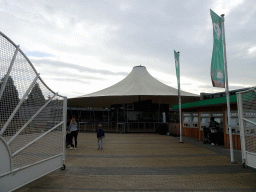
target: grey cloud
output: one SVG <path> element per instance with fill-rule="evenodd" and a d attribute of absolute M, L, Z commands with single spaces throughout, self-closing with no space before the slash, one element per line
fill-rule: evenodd
<path fill-rule="evenodd" d="M 43 35 L 51 36 L 53 32 L 57 35 L 58 31 L 51 31 L 56 29 L 55 21 L 47 20 L 56 14 L 68 15 L 67 20 L 70 27 L 66 30 L 70 30 L 79 23 L 91 25 L 96 25 L 117 26 L 117 30 L 106 29 L 106 38 L 92 45 L 87 43 L 77 46 L 65 46 L 64 40 L 60 43 L 52 44 L 52 49 L 58 50 L 66 53 L 70 52 L 97 57 L 97 59 L 106 64 L 117 67 L 121 66 L 132 67 L 138 65 L 144 65 L 149 69 L 173 75 L 175 74 L 173 50 L 180 51 L 181 69 L 181 77 L 188 77 L 198 81 L 208 83 L 206 87 L 202 86 L 201 88 L 216 90 L 211 87 L 210 72 L 211 58 L 213 43 L 212 31 L 210 14 L 210 10 L 214 1 L 199 1 L 201 0 L 189 1 L 184 0 L 178 1 L 161 0 L 159 1 L 129 1 L 130 9 L 126 11 L 119 10 L 120 1 L 75 1 L 56 1 L 32 2 L 38 6 L 43 5 L 44 12 L 39 19 L 41 25 L 38 35 Z M 243 1 L 245 2 L 233 9 L 225 17 L 225 25 L 229 82 L 232 84 L 256 84 L 254 76 L 256 60 L 256 53 L 249 58 L 247 50 L 251 46 L 256 46 L 256 41 L 255 34 L 256 28 L 255 21 L 256 15 L 255 6 L 253 1 Z M 87 72 L 104 75 L 118 75 L 127 76 L 126 72 L 115 73 L 105 69 L 95 69 L 86 62 L 83 66 L 62 62 L 57 62 L 45 59 L 46 60 L 33 60 L 38 67 L 47 64 L 58 68 L 72 68 L 82 72 Z M 15 33 L 17 37 L 24 27 L 17 22 Z M 2 20 L 12 24 L 4 14 Z M 230 89 L 235 88 L 231 85 Z M 27 20 L 26 24 L 30 25 Z"/>
<path fill-rule="evenodd" d="M 155 12 L 146 14 L 142 11 L 118 20 L 122 21 L 127 19 L 126 25 L 120 32 L 116 42 L 112 42 L 112 48 L 117 49 L 122 53 L 128 55 L 135 55 L 139 54 L 143 57 L 148 57 L 153 59 L 161 57 L 162 63 L 151 64 L 150 67 L 156 68 L 162 71 L 167 71 L 172 63 L 173 55 L 173 49 L 178 49 L 181 53 L 181 73 L 186 76 L 193 77 L 198 80 L 208 81 L 210 85 L 211 83 L 209 76 L 210 72 L 211 56 L 213 43 L 212 34 L 212 28 L 210 31 L 204 28 L 206 25 L 211 24 L 211 20 L 209 12 L 210 5 L 195 2 L 198 6 L 194 9 L 185 9 L 181 3 L 176 7 L 172 9 L 171 7 L 172 1 L 170 4 L 166 3 L 166 9 L 170 8 L 170 16 L 165 12 L 166 20 L 161 20 L 161 15 Z M 234 48 L 247 41 L 252 45 L 256 44 L 253 31 L 255 31 L 254 18 L 255 11 L 249 8 L 254 7 L 253 2 L 249 3 L 247 2 L 236 8 L 237 11 L 241 9 L 242 17 L 237 19 L 240 15 L 231 10 L 230 14 L 227 15 L 225 19 L 227 49 L 228 67 L 234 71 L 234 73 L 229 72 L 229 77 L 232 82 L 237 83 L 241 81 L 255 83 L 251 75 L 241 75 L 241 67 L 238 63 L 246 62 L 249 67 L 253 64 L 255 65 L 256 58 L 246 58 L 247 50 Z M 190 44 L 188 38 L 185 42 L 186 37 L 183 39 L 177 39 L 177 33 L 181 32 L 185 30 L 196 31 L 190 30 L 197 25 L 208 34 L 208 36 L 204 44 Z M 247 19 L 247 23 L 251 23 L 249 28 L 243 26 L 239 24 L 245 20 L 247 10 L 253 13 L 249 19 Z M 113 58 L 104 57 L 105 61 L 113 62 Z M 243 55 L 239 58 L 233 58 L 239 53 Z M 251 70 L 245 70 L 250 74 Z M 177 12 L 181 12 L 183 14 L 178 14 Z"/>
<path fill-rule="evenodd" d="M 85 80 L 85 79 L 82 80 L 78 78 L 67 78 L 63 77 L 65 78 L 61 77 L 57 77 L 57 79 L 55 76 L 54 78 L 50 78 L 51 80 L 55 80 L 56 82 L 60 81 L 58 82 L 68 82 L 77 83 L 88 84 L 92 84 L 90 82 Z"/>
<path fill-rule="evenodd" d="M 125 76 L 129 73 L 125 72 L 111 72 L 113 71 L 99 69 L 91 68 L 84 66 L 77 65 L 75 64 L 67 63 L 59 61 L 54 61 L 50 59 L 31 59 L 32 62 L 39 66 L 42 66 L 46 64 L 53 66 L 51 67 L 61 68 L 74 69 L 80 72 L 84 72 L 97 73 L 103 75 L 118 75 Z"/>
<path fill-rule="evenodd" d="M 59 80 L 61 80 L 65 81 L 65 79 L 75 79 L 79 79 L 79 81 L 84 82 L 94 80 L 98 80 L 102 81 L 106 80 L 106 79 L 93 76 L 77 74 L 75 74 L 75 78 L 74 77 L 74 74 L 66 72 L 60 71 L 61 72 L 57 71 L 54 71 L 50 70 L 52 71 L 47 71 L 47 74 L 42 74 L 42 76 L 44 76 L 48 78 Z M 49 77 L 50 76 L 52 77 Z M 88 82 L 87 83 L 88 85 Z"/>
<path fill-rule="evenodd" d="M 208 30 L 206 26 L 211 24 L 211 20 L 209 10 L 211 7 L 211 3 L 202 3 L 202 1 L 193 1 L 193 4 L 186 1 L 173 2 L 165 1 L 149 3 L 146 1 L 140 1 L 139 3 L 131 2 L 132 10 L 127 12 L 116 11 L 114 3 L 110 3 L 105 7 L 106 4 L 101 4 L 100 8 L 96 8 L 97 4 L 90 5 L 90 10 L 100 18 L 104 17 L 106 19 L 93 21 L 98 22 L 110 22 L 122 26 L 118 32 L 113 34 L 116 38 L 112 39 L 102 47 L 99 47 L 98 52 L 90 53 L 94 54 L 105 63 L 109 63 L 113 65 L 124 65 L 128 66 L 143 65 L 162 72 L 169 71 L 173 74 L 175 74 L 173 63 L 173 49 L 181 51 L 181 75 L 187 76 L 196 80 L 207 82 L 211 85 L 210 74 L 211 55 L 213 44 L 212 29 Z M 229 80 L 234 83 L 245 82 L 255 83 L 251 76 L 241 75 L 241 63 L 245 63 L 248 68 L 255 64 L 256 58 L 246 58 L 247 50 L 235 48 L 241 44 L 247 42 L 251 44 L 256 44 L 253 31 L 255 31 L 255 25 L 249 25 L 250 28 L 246 27 L 241 24 L 247 16 L 246 12 L 252 12 L 253 2 L 249 3 L 248 2 L 241 5 L 227 15 L 225 23 L 226 32 L 227 52 L 229 75 Z M 201 29 L 205 35 L 206 33 L 206 38 L 202 44 L 197 44 L 195 39 L 190 39 Z M 247 23 L 253 23 L 255 16 L 253 12 L 250 18 L 247 18 Z M 181 38 L 176 37 L 185 32 L 190 36 Z M 239 58 L 234 58 L 239 52 L 242 56 Z M 106 12 L 97 12 L 98 9 L 104 9 Z M 248 74 L 253 73 L 250 69 L 246 69 Z M 112 14 L 105 14 L 110 10 Z M 241 15 L 235 12 L 240 11 Z M 132 58 L 136 58 L 135 63 Z"/>

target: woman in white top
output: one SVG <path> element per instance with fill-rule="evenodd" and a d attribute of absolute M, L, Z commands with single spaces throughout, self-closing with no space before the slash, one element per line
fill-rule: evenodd
<path fill-rule="evenodd" d="M 72 119 L 69 126 L 70 135 L 71 139 L 70 137 L 71 141 L 71 147 L 68 149 L 73 149 L 73 147 L 76 151 L 77 145 L 77 137 L 78 133 L 77 124 L 75 118 L 72 118 Z M 75 140 L 75 147 L 73 144 L 73 136 Z"/>

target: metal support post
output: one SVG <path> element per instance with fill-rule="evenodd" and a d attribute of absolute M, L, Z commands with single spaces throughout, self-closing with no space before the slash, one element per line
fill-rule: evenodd
<path fill-rule="evenodd" d="M 67 97 L 64 97 L 63 104 L 63 124 L 62 128 L 63 138 L 63 152 L 62 157 L 63 165 L 65 164 L 65 160 L 66 146 L 66 131 L 67 127 L 66 129 L 67 121 Z"/>
<path fill-rule="evenodd" d="M 230 146 L 230 150 L 231 162 L 232 164 L 236 162 L 234 160 L 233 147 L 232 130 L 231 131 L 230 121 L 231 117 L 230 116 L 230 103 L 229 94 L 228 77 L 227 65 L 226 50 L 225 36 L 224 21 L 224 14 L 221 15 L 222 19 L 222 31 L 223 43 L 224 59 L 225 72 L 226 82 L 225 80 L 226 87 L 225 85 L 226 89 L 227 106 L 228 123 L 229 134 Z"/>

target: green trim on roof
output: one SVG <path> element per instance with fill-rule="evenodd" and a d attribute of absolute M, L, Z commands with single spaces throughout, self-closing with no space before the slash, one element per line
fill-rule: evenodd
<path fill-rule="evenodd" d="M 187 108 L 198 107 L 212 105 L 224 104 L 227 103 L 226 98 L 227 97 L 222 97 L 218 98 L 210 99 L 198 101 L 189 103 L 181 104 L 181 108 Z M 236 95 L 233 95 L 229 97 L 230 99 L 230 103 L 235 102 L 237 102 L 237 98 Z M 172 109 L 179 109 L 179 105 L 174 105 L 173 104 Z"/>

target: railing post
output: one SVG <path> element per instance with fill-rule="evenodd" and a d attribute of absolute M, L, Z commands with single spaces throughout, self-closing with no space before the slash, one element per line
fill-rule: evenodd
<path fill-rule="evenodd" d="M 65 96 L 63 102 L 63 108 L 62 106 L 63 112 L 63 124 L 62 128 L 63 140 L 62 138 L 63 144 L 63 150 L 62 159 L 63 165 L 65 164 L 65 160 L 66 144 L 66 133 L 67 117 L 67 99 Z"/>
<path fill-rule="evenodd" d="M 244 125 L 243 114 L 243 103 L 242 105 L 243 101 L 242 98 L 241 93 L 237 93 L 236 96 L 237 94 L 237 99 L 238 107 L 237 105 L 238 111 L 239 122 L 240 134 L 241 145 L 242 157 L 242 163 L 246 163 L 246 156 L 245 139 Z"/>

